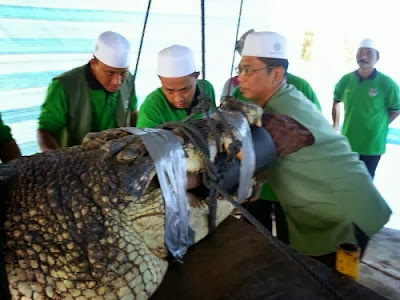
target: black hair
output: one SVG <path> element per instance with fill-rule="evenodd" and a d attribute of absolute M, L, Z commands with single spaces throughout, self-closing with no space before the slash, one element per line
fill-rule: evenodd
<path fill-rule="evenodd" d="M 284 74 L 285 78 L 287 75 L 287 71 L 289 64 L 288 60 L 286 59 L 268 58 L 262 57 L 258 57 L 259 60 L 264 64 L 265 64 L 268 69 L 268 73 L 271 71 L 269 70 L 275 67 L 283 67 L 285 72 Z"/>

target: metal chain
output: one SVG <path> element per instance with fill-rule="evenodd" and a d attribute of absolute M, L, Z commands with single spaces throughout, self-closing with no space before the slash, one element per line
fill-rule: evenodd
<path fill-rule="evenodd" d="M 143 26 L 141 38 L 139 47 L 138 51 L 137 62 L 136 60 L 136 65 L 133 77 L 135 81 L 136 78 L 138 67 L 139 62 L 144 39 L 145 31 L 147 24 L 149 14 L 150 10 L 151 2 L 153 0 L 149 0 L 148 3 L 147 9 Z"/>
<path fill-rule="evenodd" d="M 232 62 L 231 67 L 229 80 L 230 80 L 228 88 L 228 95 L 230 95 L 232 82 L 233 68 L 234 68 L 236 49 L 236 42 L 238 41 L 238 37 L 240 25 L 242 12 L 243 2 L 245 0 L 241 0 L 240 6 L 238 19 L 237 24 L 235 40 L 235 46 L 233 51 Z"/>
<path fill-rule="evenodd" d="M 205 0 L 201 0 L 201 38 L 202 58 L 202 93 L 205 93 L 205 80 L 206 76 L 205 69 Z"/>

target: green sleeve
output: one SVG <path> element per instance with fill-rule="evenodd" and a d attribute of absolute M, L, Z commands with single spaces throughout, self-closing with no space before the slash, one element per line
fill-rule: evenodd
<path fill-rule="evenodd" d="M 1 118 L 1 114 L 0 117 L 0 145 L 2 145 L 12 140 L 13 140 L 10 127 L 4 124 Z"/>
<path fill-rule="evenodd" d="M 345 79 L 343 76 L 338 83 L 336 85 L 334 91 L 334 100 L 337 101 L 343 101 L 343 88 Z"/>
<path fill-rule="evenodd" d="M 386 107 L 390 110 L 395 111 L 400 110 L 400 92 L 397 83 L 390 79 L 389 78 L 387 90 L 388 92 L 387 98 L 385 100 Z"/>
<path fill-rule="evenodd" d="M 67 111 L 68 111 L 66 95 L 64 90 L 59 80 L 56 79 L 49 85 L 44 103 L 42 105 L 41 110 L 38 121 L 38 129 L 42 129 L 50 131 L 56 133 L 60 133 L 65 127 L 67 123 Z"/>
<path fill-rule="evenodd" d="M 153 128 L 160 124 L 163 118 L 160 110 L 160 106 L 155 103 L 156 98 L 161 96 L 157 89 L 150 94 L 146 98 L 140 107 L 140 108 L 136 125 L 137 128 Z"/>

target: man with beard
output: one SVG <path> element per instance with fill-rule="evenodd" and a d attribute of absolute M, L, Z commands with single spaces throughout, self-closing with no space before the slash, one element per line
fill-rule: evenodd
<path fill-rule="evenodd" d="M 84 137 L 87 133 L 100 131 L 112 128 L 136 125 L 137 101 L 134 89 L 133 77 L 128 70 L 130 47 L 128 40 L 117 32 L 107 31 L 100 34 L 91 60 L 86 64 L 69 71 L 53 79 L 47 91 L 46 98 L 41 108 L 38 130 L 38 142 L 42 151 L 81 144 Z"/>
<path fill-rule="evenodd" d="M 356 55 L 356 59 L 359 66 L 357 70 L 348 74 L 344 75 L 336 85 L 334 92 L 334 101 L 332 111 L 333 124 L 335 129 L 339 130 L 340 107 L 340 103 L 343 102 L 345 112 L 342 132 L 349 140 L 352 150 L 359 153 L 361 159 L 365 164 L 372 178 L 374 178 L 375 171 L 382 155 L 385 151 L 386 139 L 388 131 L 388 126 L 400 113 L 400 97 L 398 85 L 389 77 L 376 70 L 374 66 L 379 59 L 379 53 L 372 39 L 367 38 L 361 41 Z"/>
<path fill-rule="evenodd" d="M 173 45 L 160 51 L 158 57 L 157 73 L 161 82 L 161 86 L 148 95 L 140 108 L 137 125 L 138 128 L 153 128 L 160 124 L 170 121 L 180 121 L 192 113 L 192 109 L 199 103 L 199 97 L 202 91 L 208 98 L 206 101 L 212 101 L 212 108 L 215 104 L 215 95 L 213 87 L 208 81 L 204 81 L 204 92 L 203 89 L 203 82 L 198 79 L 200 73 L 196 70 L 194 57 L 191 49 L 185 46 L 177 45 Z M 196 116 L 201 118 L 201 113 Z"/>

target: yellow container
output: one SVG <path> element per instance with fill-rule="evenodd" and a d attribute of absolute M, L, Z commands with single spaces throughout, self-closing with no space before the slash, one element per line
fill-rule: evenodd
<path fill-rule="evenodd" d="M 359 246 L 355 244 L 349 243 L 341 243 L 338 248 L 336 252 L 336 270 L 354 280 L 357 280 L 359 275 L 360 255 L 361 250 Z"/>

